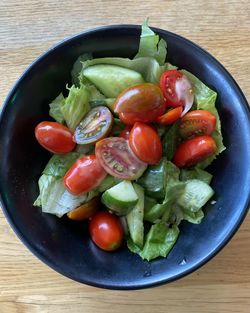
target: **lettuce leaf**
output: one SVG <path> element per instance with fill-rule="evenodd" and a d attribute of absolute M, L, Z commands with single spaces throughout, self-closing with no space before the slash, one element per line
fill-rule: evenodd
<path fill-rule="evenodd" d="M 70 89 L 69 87 L 69 92 L 68 96 L 65 101 L 65 102 L 61 107 L 61 111 L 63 115 L 67 125 L 70 129 L 72 131 L 74 131 L 76 127 L 90 109 L 89 103 L 90 93 L 89 88 L 83 85 L 80 85 L 80 87 L 76 87 L 74 84 Z"/>
<path fill-rule="evenodd" d="M 61 107 L 65 104 L 65 99 L 62 93 L 61 93 L 48 105 L 50 106 L 49 115 L 53 118 L 58 122 L 62 124 L 65 122 L 64 117 L 61 111 Z"/>
<path fill-rule="evenodd" d="M 151 57 L 155 59 L 162 66 L 165 62 L 166 57 L 167 53 L 167 44 L 165 40 L 161 39 L 159 41 L 159 36 L 154 33 L 148 26 L 148 20 L 147 20 L 142 24 L 141 33 L 139 47 L 138 52 L 134 58 L 147 57 Z"/>
<path fill-rule="evenodd" d="M 215 105 L 216 104 L 217 94 L 216 92 L 212 90 L 191 73 L 185 70 L 181 70 L 188 78 L 191 82 L 194 89 L 194 99 L 197 109 L 206 110 L 210 112 L 215 115 L 217 120 L 216 127 L 212 135 L 212 136 L 215 141 L 217 146 L 217 150 L 214 154 L 198 164 L 199 167 L 203 169 L 210 165 L 215 158 L 222 152 L 226 149 L 223 143 L 223 138 L 221 132 L 221 124 L 218 112 Z"/>
<path fill-rule="evenodd" d="M 92 54 L 88 53 L 86 53 L 84 54 L 79 56 L 73 65 L 72 72 L 71 70 L 72 84 L 73 84 L 78 87 L 80 86 L 79 76 L 81 71 L 82 65 L 82 64 L 84 61 L 92 59 Z"/>
<path fill-rule="evenodd" d="M 181 169 L 180 176 L 180 178 L 182 181 L 186 181 L 192 179 L 197 179 L 202 181 L 208 184 L 210 184 L 212 179 L 213 175 L 204 170 L 203 170 L 198 167 L 193 167 L 195 168 L 187 169 Z"/>
<path fill-rule="evenodd" d="M 145 243 L 142 249 L 135 245 L 131 239 L 128 239 L 127 244 L 129 250 L 135 253 L 139 254 L 142 259 L 146 259 L 148 261 L 152 260 L 160 256 L 162 257 L 166 257 L 168 253 L 169 253 L 176 242 L 178 238 L 179 234 L 179 229 L 175 224 L 171 228 L 162 222 L 157 224 L 152 225 L 146 237 Z"/>
<path fill-rule="evenodd" d="M 179 133 L 179 120 L 172 125 L 170 127 L 165 133 L 163 136 L 162 142 L 163 154 L 167 159 L 167 160 L 171 160 L 173 157 L 175 153 L 175 151 L 178 145 L 181 140 Z"/>

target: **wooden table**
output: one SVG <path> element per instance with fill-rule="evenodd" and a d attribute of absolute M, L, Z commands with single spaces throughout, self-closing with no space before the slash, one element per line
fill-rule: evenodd
<path fill-rule="evenodd" d="M 249 72 L 250 66 L 250 7 L 249 0 L 204 0 L 200 1 L 182 0 L 127 1 L 117 0 L 66 0 L 62 1 L 42 0 L 0 0 L 0 104 L 3 102 L 10 88 L 26 67 L 38 56 L 51 46 L 64 38 L 95 26 L 124 23 L 139 24 L 149 15 L 151 25 L 172 31 L 191 39 L 213 54 L 231 73 L 239 84 L 246 96 L 250 100 Z M 103 290 L 79 284 L 60 275 L 49 268 L 32 255 L 13 233 L 1 212 L 0 215 L 0 313 L 37 313 L 118 312 L 143 312 L 206 313 L 210 312 L 227 313 L 250 313 L 250 219 L 249 215 L 231 242 L 211 261 L 193 274 L 179 281 L 163 286 L 151 289 L 127 292 Z"/>

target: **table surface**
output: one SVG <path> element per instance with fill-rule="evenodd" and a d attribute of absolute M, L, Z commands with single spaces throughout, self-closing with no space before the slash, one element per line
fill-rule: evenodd
<path fill-rule="evenodd" d="M 96 26 L 125 23 L 141 24 L 145 17 L 150 17 L 150 25 L 175 32 L 197 43 L 212 54 L 226 67 L 236 80 L 250 101 L 249 71 L 250 65 L 250 7 L 249 0 L 206 0 L 198 1 L 180 0 L 128 1 L 116 0 L 67 0 L 61 1 L 41 0 L 0 0 L 0 106 L 16 79 L 34 59 L 53 45 L 64 38 Z M 15 235 L 0 211 L 0 313 L 24 313 L 103 312 L 144 312 L 207 313 L 213 312 L 226 313 L 235 312 L 246 313 L 250 311 L 250 216 L 248 215 L 238 232 L 231 241 L 214 259 L 197 271 L 185 278 L 167 285 L 139 291 L 110 291 L 79 284 L 56 273 L 31 254 Z"/>

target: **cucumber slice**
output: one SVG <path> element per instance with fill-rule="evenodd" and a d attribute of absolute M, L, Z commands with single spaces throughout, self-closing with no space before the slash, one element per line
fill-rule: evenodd
<path fill-rule="evenodd" d="M 200 180 L 195 179 L 191 179 L 186 181 L 185 191 L 184 192 L 176 202 L 186 210 L 193 212 L 196 212 L 203 207 L 208 200 L 214 195 L 214 191 L 213 190 L 209 185 L 204 182 Z"/>
<path fill-rule="evenodd" d="M 118 215 L 124 215 L 128 214 L 137 203 L 138 201 L 138 196 L 134 189 L 133 184 L 129 181 L 125 181 L 125 180 L 120 183 L 116 185 L 105 191 L 102 195 L 101 199 L 102 203 L 106 206 L 114 213 Z"/>
<path fill-rule="evenodd" d="M 131 86 L 145 82 L 141 74 L 135 71 L 125 68 L 119 66 L 103 64 L 97 64 L 99 65 L 94 65 L 87 68 L 83 70 L 83 75 L 90 81 L 108 98 L 115 98 L 125 89 Z"/>
<path fill-rule="evenodd" d="M 144 210 L 144 191 L 142 187 L 136 184 L 133 184 L 135 192 L 137 193 L 139 199 L 137 203 L 134 207 L 129 213 L 126 217 L 129 231 L 132 240 L 137 246 L 141 248 L 143 247 L 144 239 L 144 228 L 143 224 Z"/>

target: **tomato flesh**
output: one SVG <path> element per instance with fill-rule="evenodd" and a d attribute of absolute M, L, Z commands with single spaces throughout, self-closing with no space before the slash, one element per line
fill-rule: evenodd
<path fill-rule="evenodd" d="M 123 91 L 117 98 L 114 104 L 114 113 L 136 113 L 147 112 L 162 106 L 164 106 L 164 100 L 162 92 L 160 88 L 156 85 L 149 83 L 145 83 L 143 84 L 135 85 Z"/>
<path fill-rule="evenodd" d="M 84 192 L 88 192 L 100 184 L 107 174 L 99 162 L 95 155 L 88 155 L 90 156 L 85 156 L 77 160 L 71 167 L 67 172 L 64 177 L 64 184 L 68 191 L 74 195 L 78 195 Z"/>
<path fill-rule="evenodd" d="M 164 115 L 160 116 L 156 119 L 157 122 L 161 124 L 168 125 L 172 124 L 178 120 L 181 116 L 183 110 L 184 109 L 180 106 L 166 112 Z"/>
<path fill-rule="evenodd" d="M 193 110 L 195 111 L 188 112 L 181 120 L 180 126 L 179 127 L 179 131 L 182 138 L 191 138 L 200 135 L 211 135 L 215 129 L 216 125 L 216 118 L 213 114 L 208 111 L 204 110 Z"/>
<path fill-rule="evenodd" d="M 74 141 L 79 144 L 89 144 L 94 143 L 99 140 L 107 136 L 111 130 L 113 123 L 113 117 L 110 111 L 107 107 L 103 106 L 98 107 L 94 108 L 90 111 L 88 113 L 85 117 L 76 128 L 74 135 Z"/>
<path fill-rule="evenodd" d="M 131 148 L 138 158 L 144 162 L 148 164 L 157 164 L 160 160 L 162 156 L 162 146 L 160 138 L 158 134 L 155 129 L 148 125 L 140 122 L 136 122 L 133 127 L 130 133 L 129 140 L 129 144 Z"/>
<path fill-rule="evenodd" d="M 35 136 L 40 145 L 42 146 L 49 151 L 53 153 L 59 154 L 63 154 L 67 153 L 71 151 L 75 148 L 75 143 L 72 138 L 72 134 L 70 130 L 65 126 L 57 122 L 43 121 L 36 126 L 35 131 Z"/>
<path fill-rule="evenodd" d="M 203 135 L 205 136 L 200 136 L 190 139 L 186 140 L 179 145 L 176 150 L 175 154 L 173 158 L 173 162 L 176 166 L 180 168 L 185 167 L 189 167 L 194 165 L 201 161 L 202 161 L 214 153 L 215 153 L 216 149 L 216 144 L 214 140 L 211 136 L 209 136 Z"/>
<path fill-rule="evenodd" d="M 146 164 L 139 159 L 137 157 L 130 148 L 127 140 L 123 138 L 119 137 L 109 137 L 97 142 L 95 152 L 98 159 L 100 163 L 107 173 L 111 175 L 122 179 L 133 180 L 138 178 L 142 175 L 146 168 Z"/>
<path fill-rule="evenodd" d="M 124 236 L 124 232 L 122 226 L 118 217 L 106 211 L 98 211 L 92 218 L 89 226 L 91 239 L 98 247 L 106 251 L 111 251 L 115 250 L 121 246 Z"/>

